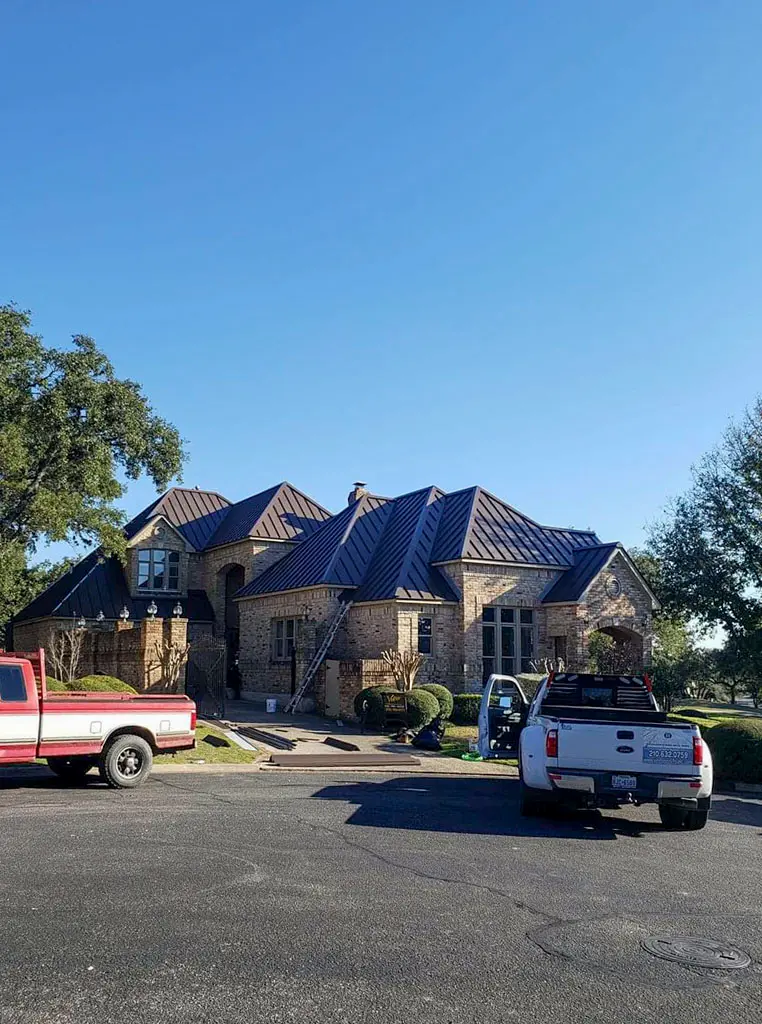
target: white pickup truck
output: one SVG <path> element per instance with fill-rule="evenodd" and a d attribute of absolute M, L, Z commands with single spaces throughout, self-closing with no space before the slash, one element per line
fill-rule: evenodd
<path fill-rule="evenodd" d="M 625 804 L 656 803 L 665 828 L 697 830 L 705 827 L 710 811 L 713 776 L 712 756 L 697 726 L 670 721 L 655 700 L 647 677 L 623 676 L 600 676 L 567 673 L 551 675 L 542 682 L 526 712 L 526 722 L 519 739 L 519 768 L 522 791 L 522 814 L 535 814 L 554 802 L 586 807 L 618 807 Z"/>
<path fill-rule="evenodd" d="M 196 706 L 186 695 L 163 695 L 73 692 L 60 693 L 47 691 L 44 650 L 36 652 L 0 653 L 0 766 L 34 763 L 38 759 L 45 759 L 53 772 L 68 781 L 81 781 L 92 768 L 97 767 L 103 779 L 113 788 L 133 788 L 144 782 L 151 770 L 154 753 L 169 753 L 195 747 Z"/>

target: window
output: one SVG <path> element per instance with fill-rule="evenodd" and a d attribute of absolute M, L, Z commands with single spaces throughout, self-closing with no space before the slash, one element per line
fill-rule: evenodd
<path fill-rule="evenodd" d="M 428 655 L 432 654 L 432 629 L 433 621 L 431 617 L 418 616 L 418 653 Z"/>
<path fill-rule="evenodd" d="M 491 674 L 514 675 L 518 672 L 530 672 L 535 653 L 535 636 L 534 613 L 531 609 L 519 609 L 485 606 L 482 611 L 482 646 L 483 682 L 486 682 Z"/>
<path fill-rule="evenodd" d="M 27 701 L 26 687 L 24 681 L 22 669 L 18 666 L 8 665 L 2 665 L 0 668 L 0 700 L 3 702 L 13 702 L 18 703 Z"/>
<path fill-rule="evenodd" d="M 159 549 L 141 549 L 138 553 L 138 588 L 142 590 L 179 590 L 179 552 Z"/>
<path fill-rule="evenodd" d="M 279 661 L 289 661 L 296 646 L 298 620 L 294 618 L 274 619 L 273 650 L 273 659 Z"/>

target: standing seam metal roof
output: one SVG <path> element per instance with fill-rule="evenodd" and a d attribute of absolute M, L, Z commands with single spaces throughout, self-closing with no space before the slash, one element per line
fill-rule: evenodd
<path fill-rule="evenodd" d="M 561 575 L 542 599 L 543 603 L 577 602 L 616 551 L 622 549 L 619 543 L 608 543 L 575 550 L 573 566 Z"/>

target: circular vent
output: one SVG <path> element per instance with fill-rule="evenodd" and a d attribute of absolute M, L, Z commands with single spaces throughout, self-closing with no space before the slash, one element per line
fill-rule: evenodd
<path fill-rule="evenodd" d="M 622 588 L 620 580 L 615 576 L 610 576 L 607 581 L 606 586 L 606 593 L 612 599 L 620 596 L 622 592 Z"/>

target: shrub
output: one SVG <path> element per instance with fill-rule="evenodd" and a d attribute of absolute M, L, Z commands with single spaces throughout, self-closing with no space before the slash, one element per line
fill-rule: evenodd
<path fill-rule="evenodd" d="M 53 692 L 66 690 L 65 684 L 58 680 L 50 676 L 46 676 L 46 689 Z"/>
<path fill-rule="evenodd" d="M 521 673 L 515 677 L 520 685 L 522 690 L 530 703 L 539 688 L 541 682 L 545 679 L 547 674 L 527 673 Z"/>
<path fill-rule="evenodd" d="M 717 725 L 708 732 L 705 738 L 711 750 L 716 774 L 720 779 L 753 783 L 762 783 L 762 721 L 754 719 L 737 719 L 730 722 Z"/>
<path fill-rule="evenodd" d="M 421 687 L 406 692 L 408 715 L 407 719 L 409 729 L 421 729 L 440 714 L 440 706 L 436 696 Z"/>
<path fill-rule="evenodd" d="M 384 715 L 382 697 L 382 693 L 394 693 L 398 692 L 394 687 L 384 686 L 373 686 L 362 690 L 354 697 L 354 710 L 358 720 L 363 714 L 363 702 L 368 701 L 366 724 L 371 727 L 380 728 L 384 725 Z"/>
<path fill-rule="evenodd" d="M 66 689 L 72 691 L 103 692 L 112 692 L 129 693 L 134 694 L 138 692 L 130 685 L 114 677 L 102 675 L 89 675 L 76 680 L 71 683 L 66 685 Z"/>
<path fill-rule="evenodd" d="M 439 707 L 439 716 L 443 721 L 451 718 L 453 711 L 453 696 L 450 690 L 446 687 L 439 684 L 432 683 L 430 684 L 423 684 L 415 689 L 428 692 L 434 696 L 438 703 Z"/>
<path fill-rule="evenodd" d="M 462 693 L 460 694 L 455 694 L 453 700 L 454 705 L 453 709 L 452 720 L 455 724 L 464 725 L 472 725 L 478 723 L 478 715 L 482 697 L 482 693 Z"/>

